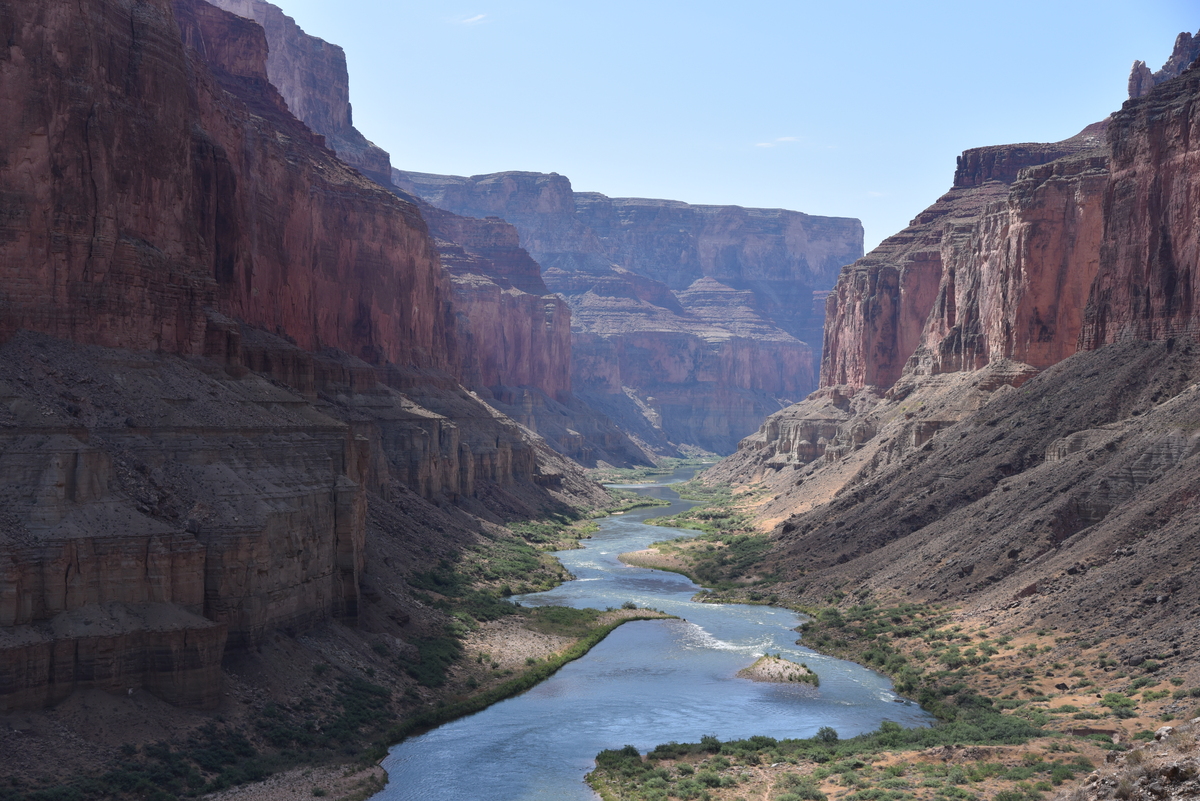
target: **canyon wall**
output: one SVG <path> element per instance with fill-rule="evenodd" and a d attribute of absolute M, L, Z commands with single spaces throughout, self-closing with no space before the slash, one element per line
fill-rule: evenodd
<path fill-rule="evenodd" d="M 951 190 L 912 221 L 909 226 L 842 272 L 827 302 L 820 385 L 888 388 L 896 382 L 912 359 L 913 368 L 931 371 L 975 369 L 993 358 L 1052 359 L 1073 351 L 1078 332 L 1078 315 L 1059 301 L 1085 292 L 1096 267 L 1083 252 L 1099 238 L 1099 177 L 1104 171 L 1102 153 L 1090 160 L 1083 156 L 1102 144 L 1103 124 L 1056 144 L 1024 144 L 968 150 L 960 157 Z M 1038 167 L 1068 157 L 1073 163 L 1037 172 Z M 1078 261 L 1092 274 L 1075 275 Z"/>
<path fill-rule="evenodd" d="M 261 0 L 215 0 L 214 5 L 261 24 L 270 45 L 266 73 L 294 115 L 323 137 L 339 158 L 399 197 L 416 205 L 430 229 L 441 263 L 449 271 L 453 324 L 456 329 L 462 380 L 494 406 L 540 435 L 555 449 L 587 465 L 602 460 L 617 464 L 646 463 L 650 457 L 607 419 L 571 393 L 570 308 L 545 286 L 539 265 L 520 244 L 516 230 L 502 220 L 455 215 L 394 187 L 389 154 L 371 143 L 353 126 L 349 97 L 349 78 L 342 49 L 307 34 L 277 7 Z"/>
<path fill-rule="evenodd" d="M 1010 359 L 1043 369 L 1075 353 L 1088 294 L 1099 266 L 1099 246 L 1104 230 L 1102 207 L 1108 180 L 1108 157 L 1099 147 L 1021 171 L 1003 202 L 987 206 L 968 232 L 943 238 L 944 271 L 918 347 L 907 365 L 911 372 L 932 373 L 977 369 L 995 359 Z"/>
<path fill-rule="evenodd" d="M 349 77 L 344 49 L 306 33 L 278 7 L 262 0 L 216 0 L 212 5 L 256 22 L 263 28 L 270 48 L 266 64 L 268 78 L 285 99 L 292 114 L 314 131 L 324 136 L 328 145 L 344 161 L 368 177 L 386 184 L 390 182 L 390 154 L 368 141 L 354 126 L 349 93 Z"/>
<path fill-rule="evenodd" d="M 1104 198 L 1105 230 L 1099 253 L 1100 269 L 1088 300 L 1081 345 L 1089 349 L 1128 338 L 1163 340 L 1183 336 L 1195 338 L 1200 330 L 1200 108 L 1200 70 L 1194 65 L 1178 77 L 1163 83 L 1139 99 L 1129 101 L 1113 117 L 1110 133 L 1112 159 L 1111 176 Z"/>
<path fill-rule="evenodd" d="M 658 452 L 675 453 L 680 446 L 726 452 L 765 415 L 810 391 L 816 380 L 809 341 L 819 338 L 822 308 L 813 298 L 823 298 L 839 266 L 861 253 L 861 225 L 855 220 L 816 217 L 789 211 L 691 205 L 672 201 L 608 198 L 599 194 L 574 192 L 568 179 L 557 174 L 507 173 L 466 178 L 394 171 L 395 185 L 441 208 L 470 216 L 504 218 L 520 231 L 522 245 L 540 262 L 547 286 L 567 300 L 573 315 L 573 385 L 575 392 Z"/>
<path fill-rule="evenodd" d="M 336 347 L 371 360 L 456 370 L 447 341 L 448 286 L 417 210 L 355 174 L 315 142 L 313 134 L 289 115 L 265 75 L 266 43 L 258 26 L 206 6 L 181 5 L 180 22 L 188 42 L 218 60 L 211 69 L 187 58 L 171 9 L 163 3 L 146 4 L 135 13 L 119 4 L 87 3 L 83 15 L 53 4 L 34 4 L 15 18 L 7 57 L 0 67 L 0 91 L 17 114 L 6 114 L 0 124 L 6 191 L 0 254 L 1 339 L 22 328 L 119 347 L 202 354 L 206 335 L 206 306 L 290 337 L 306 348 Z M 229 106 L 230 89 L 244 94 L 236 109 Z M 62 91 L 64 80 L 81 89 Z"/>
<path fill-rule="evenodd" d="M 1131 101 L 1111 118 L 1057 144 L 995 146 L 967 151 L 960 157 L 952 189 L 904 230 L 843 272 L 827 303 L 821 386 L 889 388 L 905 373 L 921 374 L 978 369 L 993 359 L 1011 359 L 1044 369 L 1077 351 L 1130 337 L 1157 339 L 1194 334 L 1195 291 L 1191 282 L 1196 256 L 1194 70 L 1186 69 L 1200 54 L 1200 38 L 1183 33 L 1163 70 L 1152 74 L 1138 61 L 1130 80 Z"/>
<path fill-rule="evenodd" d="M 288 109 L 267 78 L 267 40 L 259 25 L 196 0 L 56 2 L 7 5 L 0 23 L 10 42 L 0 61 L 0 102 L 20 112 L 0 118 L 4 214 L 0 216 L 0 470 L 4 499 L 0 527 L 0 710 L 55 704 L 76 689 L 148 690 L 176 705 L 212 708 L 221 698 L 222 659 L 264 645 L 275 632 L 300 633 L 338 618 L 353 627 L 361 615 L 368 531 L 382 528 L 415 549 L 411 510 L 458 503 L 493 521 L 564 508 L 599 491 L 541 441 L 460 386 L 464 363 L 451 282 L 417 206 L 378 186 L 338 160 Z"/>
<path fill-rule="evenodd" d="M 1062 144 L 968 151 L 960 161 L 954 189 L 905 230 L 844 272 L 829 303 L 823 388 L 769 420 L 708 476 L 710 480 L 764 483 L 768 498 L 753 510 L 762 525 L 773 529 L 775 548 L 761 570 L 791 577 L 780 593 L 826 604 L 832 591 L 881 603 L 897 599 L 951 603 L 964 615 L 1010 631 L 1058 625 L 1111 644 L 1117 658 L 1133 665 L 1160 655 L 1181 671 L 1192 669 L 1197 639 L 1185 622 L 1200 612 L 1200 593 L 1190 575 L 1197 553 L 1194 531 L 1198 458 L 1196 277 L 1200 271 L 1197 187 L 1200 68 L 1181 69 L 1175 56 L 1171 74 L 1127 103 L 1107 121 Z M 1177 41 L 1176 55 L 1190 52 L 1192 37 Z"/>

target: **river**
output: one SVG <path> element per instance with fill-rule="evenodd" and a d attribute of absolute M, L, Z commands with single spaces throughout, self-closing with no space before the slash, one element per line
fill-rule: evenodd
<path fill-rule="evenodd" d="M 658 485 L 628 485 L 642 494 L 673 501 L 670 507 L 639 509 L 600 521 L 600 530 L 579 549 L 555 554 L 577 579 L 546 592 L 513 598 L 525 605 L 553 604 L 604 609 L 629 601 L 680 616 L 681 620 L 631 622 L 618 628 L 591 651 L 530 691 L 396 745 L 382 764 L 391 777 L 388 787 L 374 798 L 379 801 L 590 801 L 598 797 L 582 782 L 599 750 L 631 744 L 644 751 L 666 741 L 695 742 L 708 733 L 727 741 L 762 734 L 778 738 L 810 737 L 822 726 L 832 726 L 844 737 L 876 729 L 885 718 L 906 726 L 927 725 L 932 719 L 916 706 L 896 697 L 887 679 L 856 664 L 824 656 L 795 644 L 799 616 L 787 610 L 755 605 L 692 603 L 691 598 L 700 588 L 682 575 L 624 565 L 617 556 L 680 533 L 644 524 L 643 520 L 690 508 L 668 485 L 691 477 L 692 469 L 678 471 Z M 756 683 L 733 675 L 766 651 L 808 664 L 821 677 L 819 690 L 805 685 Z"/>

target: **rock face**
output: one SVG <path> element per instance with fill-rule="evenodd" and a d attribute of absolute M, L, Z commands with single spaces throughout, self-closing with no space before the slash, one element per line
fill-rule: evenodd
<path fill-rule="evenodd" d="M 671 201 L 609 198 L 595 193 L 575 193 L 566 177 L 555 174 L 507 173 L 466 178 L 395 171 L 395 184 L 441 208 L 478 217 L 499 216 L 516 226 L 526 249 L 542 264 L 547 285 L 567 300 L 573 313 L 573 383 L 575 392 L 662 453 L 684 444 L 725 453 L 760 419 L 813 387 L 812 358 L 804 337 L 814 342 L 820 331 L 820 312 L 814 313 L 814 295 L 826 291 L 837 268 L 861 252 L 861 225 L 855 220 L 815 217 L 788 211 L 697 206 Z"/>
<path fill-rule="evenodd" d="M 1110 130 L 1112 174 L 1104 199 L 1105 232 L 1099 251 L 1099 270 L 1087 306 L 1081 344 L 1089 349 L 1131 337 L 1162 340 L 1180 336 L 1195 337 L 1200 329 L 1200 135 L 1200 71 L 1194 66 L 1178 77 L 1161 84 L 1114 115 Z"/>
<path fill-rule="evenodd" d="M 1079 329 L 1079 311 L 1062 301 L 1085 293 L 1096 268 L 1093 246 L 1101 234 L 1099 208 L 1104 172 L 1103 155 L 1083 156 L 1102 144 L 1103 124 L 1057 144 L 1025 144 L 968 150 L 959 158 L 953 188 L 900 232 L 842 272 L 828 301 L 820 385 L 888 388 L 898 380 L 912 357 L 915 367 L 933 372 L 977 368 L 992 358 L 1031 358 L 1042 362 L 1073 352 Z M 1066 158 L 1071 163 L 1042 169 L 1038 166 Z"/>
<path fill-rule="evenodd" d="M 1196 38 L 1181 33 L 1173 55 L 1148 88 L 1113 117 L 1055 145 L 1016 145 L 967 151 L 959 160 L 954 188 L 904 230 L 843 272 L 828 302 L 821 384 L 827 386 L 891 388 L 905 371 L 916 374 L 978 369 L 993 359 L 1011 359 L 1044 369 L 1082 348 L 1093 348 L 1128 337 L 1163 339 L 1197 332 L 1195 275 L 1200 252 L 1196 231 L 1196 71 L 1184 69 L 1196 56 Z"/>
<path fill-rule="evenodd" d="M 937 295 L 922 332 L 921 343 L 907 365 L 911 371 L 931 373 L 978 369 L 994 359 L 1010 359 L 1043 369 L 1075 353 L 1089 291 L 1099 266 L 1100 241 L 1103 235 L 1103 201 L 1108 182 L 1108 156 L 1096 148 L 1021 171 L 1003 202 L 987 206 L 969 232 L 943 238 L 944 266 Z"/>
<path fill-rule="evenodd" d="M 1128 82 L 1129 99 L 1137 99 L 1147 94 L 1157 85 L 1178 76 L 1200 57 L 1200 33 L 1194 36 L 1187 32 L 1182 32 L 1177 37 L 1172 54 L 1160 70 L 1152 72 L 1144 61 L 1135 61 Z"/>
<path fill-rule="evenodd" d="M 256 22 L 263 28 L 270 46 L 266 65 L 269 82 L 278 89 L 295 117 L 326 138 L 327 143 L 341 159 L 374 180 L 389 184 L 391 167 L 389 154 L 369 141 L 354 127 L 349 92 L 349 77 L 344 49 L 306 33 L 278 7 L 261 0 L 214 0 L 213 5 Z"/>
<path fill-rule="evenodd" d="M 25 110 L 0 121 L 6 183 L 4 233 L 0 246 L 4 313 L 0 339 L 22 328 L 122 347 L 203 354 L 207 335 L 206 306 L 270 330 L 285 331 L 304 348 L 336 347 L 369 360 L 454 369 L 447 341 L 448 286 L 417 210 L 353 173 L 317 144 L 310 132 L 290 115 L 265 78 L 266 41 L 257 25 L 201 4 L 180 4 L 178 27 L 169 6 L 159 2 L 140 6 L 137 14 L 112 4 L 85 3 L 86 20 L 52 2 L 36 5 L 13 19 L 10 53 L 0 78 L 6 102 Z M 215 59 L 211 65 L 185 58 L 183 39 Z M 87 88 L 76 93 L 59 91 L 65 79 Z M 83 36 L 75 26 L 85 24 L 103 35 Z"/>
<path fill-rule="evenodd" d="M 0 11 L 9 46 L 0 62 L 0 101 L 22 112 L 0 118 L 4 215 L 0 216 L 0 476 L 0 710 L 53 704 L 77 688 L 147 689 L 175 704 L 210 708 L 220 699 L 222 658 L 268 641 L 273 632 L 302 632 L 336 618 L 352 625 L 361 617 L 367 532 L 380 531 L 411 547 L 413 508 L 434 519 L 431 501 L 461 503 L 492 519 L 532 514 L 596 492 L 566 460 L 462 387 L 463 349 L 448 276 L 417 207 L 347 168 L 289 111 L 266 77 L 267 39 L 258 25 L 197 0 L 54 2 Z"/>

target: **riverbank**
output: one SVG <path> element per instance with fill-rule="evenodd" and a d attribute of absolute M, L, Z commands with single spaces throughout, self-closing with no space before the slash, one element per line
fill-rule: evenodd
<path fill-rule="evenodd" d="M 589 784 L 606 797 L 654 799 L 668 790 L 680 797 L 724 799 L 792 794 L 802 798 L 936 799 L 982 797 L 1019 801 L 1035 801 L 1069 786 L 1071 778 L 1153 736 L 1158 727 L 1200 714 L 1200 675 L 1160 658 L 1124 665 L 1111 658 L 1122 642 L 1081 639 L 1079 630 L 1001 628 L 995 620 L 946 607 L 910 603 L 900 597 L 834 594 L 819 608 L 790 597 L 791 585 L 761 578 L 773 574 L 768 553 L 740 569 L 745 578 L 716 571 L 738 561 L 731 546 L 751 536 L 734 493 L 715 488 L 722 496 L 713 504 L 693 508 L 661 523 L 697 530 L 694 537 L 660 541 L 649 548 L 619 555 L 625 564 L 679 573 L 708 588 L 697 600 L 769 604 L 811 616 L 798 642 L 821 653 L 856 662 L 890 677 L 898 693 L 914 698 L 940 721 L 937 728 L 953 737 L 928 749 L 922 736 L 882 748 L 852 742 L 824 756 L 803 755 L 787 740 L 784 747 L 738 744 L 705 752 L 701 743 L 678 760 L 662 752 L 637 760 L 651 769 L 642 773 L 628 753 L 600 763 Z M 852 754 L 860 767 L 829 770 L 823 764 Z M 896 732 L 876 732 L 875 739 L 895 739 Z M 963 736 L 961 723 L 972 723 Z M 954 744 L 972 747 L 946 750 Z"/>
<path fill-rule="evenodd" d="M 1121 754 L 1147 740 L 1164 724 L 1178 725 L 1199 713 L 1200 688 L 1191 673 L 1176 674 L 1154 659 L 1135 667 L 1119 665 L 1109 657 L 1111 644 L 1084 641 L 1053 628 L 1004 634 L 953 609 L 900 602 L 891 604 L 860 602 L 841 607 L 816 608 L 785 603 L 777 604 L 809 615 L 800 642 L 816 651 L 858 663 L 889 675 L 899 693 L 917 698 L 940 722 L 924 732 L 885 727 L 874 734 L 839 742 L 835 731 L 808 741 L 773 741 L 769 734 L 733 744 L 676 746 L 677 754 L 664 746 L 633 763 L 631 754 L 600 760 L 588 783 L 605 798 L 654 799 L 667 789 L 679 796 L 717 800 L 755 797 L 772 798 L 801 790 L 800 799 L 917 799 L 988 798 L 1003 801 L 1036 801 L 1068 789 L 1096 766 L 1126 760 Z"/>

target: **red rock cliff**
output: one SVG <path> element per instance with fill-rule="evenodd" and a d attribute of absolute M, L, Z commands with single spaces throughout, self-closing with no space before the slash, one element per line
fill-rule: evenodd
<path fill-rule="evenodd" d="M 390 494 L 444 500 L 483 494 L 500 509 L 534 509 L 573 476 L 540 444 L 461 387 L 449 281 L 416 207 L 355 173 L 290 113 L 266 78 L 266 40 L 258 25 L 196 0 L 29 2 L 0 6 L 0 26 L 10 43 L 0 56 L 0 104 L 22 111 L 0 117 L 0 277 L 0 642 L 0 710 L 56 703 L 75 689 L 144 687 L 175 704 L 212 707 L 220 698 L 224 648 L 259 645 L 273 630 L 302 631 L 335 618 L 358 620 L 369 495 L 384 518 L 403 514 L 385 505 Z"/>
<path fill-rule="evenodd" d="M 1145 96 L 1128 102 L 1113 118 L 1109 131 L 1112 156 L 1112 176 L 1104 198 L 1105 230 L 1099 254 L 1100 266 L 1087 307 L 1081 345 L 1089 349 L 1128 338 L 1159 340 L 1200 334 L 1200 70 L 1194 65 L 1178 77 L 1157 86 Z"/>
<path fill-rule="evenodd" d="M 819 338 L 821 320 L 812 314 L 814 293 L 827 289 L 838 266 L 861 252 L 861 227 L 856 220 L 813 217 L 788 211 L 696 206 L 671 201 L 620 199 L 573 191 L 568 179 L 557 174 L 505 173 L 467 178 L 395 172 L 396 184 L 438 206 L 462 214 L 501 217 L 517 226 L 523 244 L 545 269 L 546 284 L 569 302 L 573 315 L 573 382 L 575 391 L 646 441 L 669 453 L 674 442 L 726 453 L 766 415 L 811 390 L 815 380 L 811 348 L 799 337 Z"/>
<path fill-rule="evenodd" d="M 913 358 L 913 368 L 936 372 L 980 367 L 990 358 L 1027 356 L 1042 361 L 1073 352 L 1079 313 L 1061 300 L 1081 297 L 1095 267 L 1086 250 L 1099 234 L 1097 170 L 1104 164 L 1078 160 L 1071 166 L 1037 167 L 1087 151 L 1101 143 L 1094 126 L 1066 141 L 1053 144 L 1024 144 L 968 150 L 959 159 L 953 188 L 901 232 L 889 238 L 864 258 L 844 269 L 827 303 L 821 386 L 891 387 Z"/>
<path fill-rule="evenodd" d="M 1108 180 L 1108 158 L 1102 148 L 1022 170 L 1005 200 L 987 207 L 970 231 L 946 237 L 943 244 L 945 265 L 935 301 L 924 328 L 921 344 L 908 363 L 908 370 L 924 374 L 978 369 L 995 359 L 1011 359 L 1043 369 L 1075 353 L 1089 289 L 1098 267 L 1099 243 L 1104 231 L 1102 201 Z"/>
<path fill-rule="evenodd" d="M 180 3 L 178 28 L 167 2 L 143 3 L 137 11 L 96 0 L 79 9 L 58 3 L 22 3 L 0 71 L 0 89 L 8 105 L 24 111 L 0 119 L 0 151 L 6 154 L 6 189 L 0 257 L 4 309 L 0 339 L 21 328 L 110 345 L 196 354 L 205 348 L 205 306 L 292 337 L 305 348 L 337 347 L 372 361 L 455 369 L 445 329 L 449 289 L 417 210 L 344 167 L 290 114 L 265 78 L 266 42 L 258 26 L 199 3 Z M 213 60 L 213 68 L 186 57 L 179 27 L 190 45 Z M 62 80 L 82 88 L 62 92 Z M 86 36 L 79 26 L 106 34 Z"/>
<path fill-rule="evenodd" d="M 342 160 L 377 181 L 390 182 L 390 154 L 368 141 L 354 126 L 349 93 L 349 78 L 345 54 L 341 47 L 305 33 L 294 20 L 277 7 L 261 0 L 214 0 L 213 5 L 257 22 L 264 30 L 270 46 L 267 62 L 267 73 L 271 83 L 281 92 L 294 116 L 322 135 Z"/>

